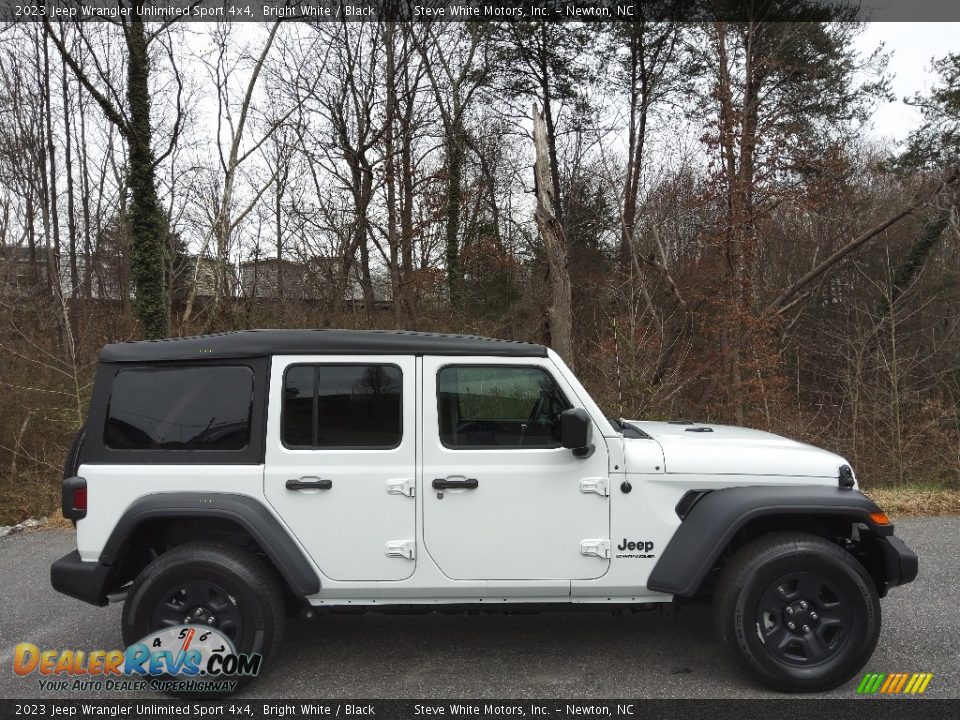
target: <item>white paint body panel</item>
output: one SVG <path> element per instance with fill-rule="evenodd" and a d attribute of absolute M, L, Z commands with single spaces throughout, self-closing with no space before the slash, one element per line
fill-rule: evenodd
<path fill-rule="evenodd" d="M 680 522 L 673 508 L 687 490 L 754 485 L 834 485 L 843 457 L 767 433 L 715 425 L 713 433 L 686 433 L 684 425 L 637 422 L 653 439 L 626 439 L 616 432 L 573 374 L 552 351 L 547 358 L 368 356 L 281 356 L 272 360 L 264 465 L 83 465 L 78 473 L 88 481 L 89 511 L 76 529 L 81 559 L 95 562 L 119 518 L 140 496 L 168 492 L 232 492 L 261 500 L 301 548 L 320 578 L 321 592 L 307 599 L 315 605 L 540 602 L 658 602 L 671 597 L 646 590 L 647 578 Z M 439 442 L 435 379 L 438 368 L 451 364 L 539 365 L 551 373 L 574 406 L 584 407 L 592 418 L 595 452 L 589 459 L 576 459 L 570 450 L 449 450 Z M 403 440 L 394 450 L 288 450 L 280 442 L 280 404 L 285 366 L 322 361 L 391 362 L 403 371 Z M 452 474 L 478 478 L 478 490 L 447 490 L 438 501 L 431 480 Z M 332 490 L 288 491 L 283 483 L 305 475 L 332 479 Z M 583 539 L 610 539 L 610 559 L 581 555 L 579 544 Z M 386 556 L 386 542 L 412 541 L 416 559 Z M 583 479 L 608 478 L 609 496 L 579 490 Z M 387 480 L 410 479 L 415 496 L 387 493 Z M 619 548 L 626 541 L 653 542 L 650 559 Z"/>
<path fill-rule="evenodd" d="M 274 511 L 284 519 L 326 577 L 343 581 L 393 581 L 411 577 L 417 560 L 387 556 L 386 543 L 416 540 L 416 504 L 413 497 L 388 493 L 388 481 L 408 479 L 412 484 L 416 473 L 416 410 L 417 392 L 414 357 L 410 356 L 277 356 L 272 362 L 267 421 L 264 482 L 264 494 Z M 304 364 L 350 364 L 383 363 L 400 367 L 403 382 L 401 411 L 403 435 L 398 447 L 391 449 L 288 449 L 281 441 L 281 402 L 286 367 Z M 309 477 L 332 480 L 330 490 L 287 490 L 286 480 Z"/>
<path fill-rule="evenodd" d="M 78 550 L 83 560 L 94 561 L 98 559 L 105 543 L 122 515 L 138 498 L 159 493 L 202 492 L 233 493 L 252 497 L 265 504 L 262 488 L 264 467 L 260 465 L 168 465 L 154 464 L 132 465 L 105 465 L 83 464 L 77 473 L 88 481 L 88 512 L 86 517 L 77 523 L 77 538 Z"/>
<path fill-rule="evenodd" d="M 581 540 L 609 537 L 609 497 L 581 492 L 580 480 L 608 476 L 608 451 L 599 427 L 593 429 L 594 454 L 586 458 L 577 458 L 570 449 L 450 449 L 440 442 L 436 382 L 437 373 L 444 367 L 460 365 L 539 367 L 552 376 L 573 406 L 581 406 L 578 398 L 548 358 L 450 358 L 428 357 L 423 359 L 423 422 L 424 532 L 426 549 L 446 576 L 458 580 L 552 580 L 568 585 L 570 579 L 600 577 L 608 570 L 609 559 L 580 554 Z M 477 478 L 477 489 L 449 489 L 441 493 L 429 487 L 433 479 L 459 477 Z"/>
<path fill-rule="evenodd" d="M 846 462 L 843 458 L 815 447 L 766 432 L 746 428 L 709 424 L 684 425 L 665 422 L 630 421 L 652 436 L 663 447 L 667 473 L 684 475 L 695 474 L 765 476 L 828 477 L 837 478 L 838 468 Z"/>

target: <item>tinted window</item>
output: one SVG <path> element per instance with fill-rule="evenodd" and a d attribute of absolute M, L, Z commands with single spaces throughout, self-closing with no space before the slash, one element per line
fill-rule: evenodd
<path fill-rule="evenodd" d="M 114 377 L 104 436 L 105 445 L 113 449 L 136 450 L 242 450 L 249 443 L 253 382 L 252 369 L 242 366 L 205 366 L 162 369 L 122 370 Z"/>
<path fill-rule="evenodd" d="M 315 368 L 311 366 L 296 366 L 287 370 L 285 378 L 282 418 L 284 443 L 291 446 L 308 446 L 314 443 L 313 425 L 314 425 Z"/>
<path fill-rule="evenodd" d="M 558 414 L 571 406 L 550 375 L 539 367 L 450 366 L 440 370 L 437 377 L 440 439 L 449 448 L 559 447 L 555 426 Z"/>
<path fill-rule="evenodd" d="M 288 369 L 285 374 L 282 419 L 282 436 L 284 444 L 289 447 L 332 448 L 392 448 L 398 446 L 402 437 L 401 407 L 402 373 L 398 367 L 390 365 L 298 365 Z"/>

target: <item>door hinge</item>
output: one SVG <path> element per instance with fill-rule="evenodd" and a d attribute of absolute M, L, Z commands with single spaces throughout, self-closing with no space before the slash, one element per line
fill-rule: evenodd
<path fill-rule="evenodd" d="M 415 541 L 388 541 L 385 545 L 385 554 L 389 557 L 404 558 L 412 560 L 415 559 L 416 553 L 415 549 L 416 545 Z"/>
<path fill-rule="evenodd" d="M 386 490 L 388 494 L 403 495 L 410 497 L 415 497 L 415 480 L 411 478 L 401 478 L 397 479 L 388 479 L 386 482 Z"/>
<path fill-rule="evenodd" d="M 606 559 L 610 557 L 610 541 L 606 539 L 585 539 L 580 542 L 580 554 L 587 556 L 594 556 Z"/>
<path fill-rule="evenodd" d="M 609 496 L 609 482 L 608 478 L 586 478 L 581 480 L 580 481 L 580 492 L 585 493 L 595 493 L 601 496 Z"/>

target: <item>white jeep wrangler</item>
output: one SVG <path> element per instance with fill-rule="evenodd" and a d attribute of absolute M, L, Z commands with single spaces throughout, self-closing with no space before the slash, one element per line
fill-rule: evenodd
<path fill-rule="evenodd" d="M 189 623 L 208 624 L 232 640 L 237 652 L 273 655 L 279 646 L 287 611 L 294 607 L 390 609 L 565 609 L 584 604 L 637 607 L 686 599 L 712 600 L 721 638 L 760 680 L 783 691 L 819 691 L 847 682 L 869 660 L 880 634 L 880 596 L 917 576 L 918 561 L 877 506 L 858 491 L 851 467 L 838 455 L 764 432 L 692 422 L 639 422 L 607 418 L 557 354 L 540 345 L 483 338 L 406 332 L 326 330 L 260 330 L 190 338 L 110 344 L 102 352 L 87 423 L 70 449 L 63 485 L 63 514 L 76 522 L 78 549 L 52 564 L 54 589 L 98 606 L 125 595 L 122 630 L 127 645 L 166 627 Z"/>

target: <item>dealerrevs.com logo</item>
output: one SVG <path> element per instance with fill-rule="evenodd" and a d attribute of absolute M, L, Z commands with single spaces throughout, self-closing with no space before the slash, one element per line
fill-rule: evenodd
<path fill-rule="evenodd" d="M 229 693 L 235 689 L 239 678 L 257 676 L 263 657 L 258 654 L 237 654 L 230 639 L 210 627 L 181 625 L 163 629 L 147 636 L 123 650 L 95 651 L 42 649 L 32 643 L 20 643 L 14 649 L 13 672 L 20 676 L 38 675 L 40 690 L 123 691 L 149 690 L 163 692 L 192 692 Z"/>

